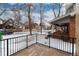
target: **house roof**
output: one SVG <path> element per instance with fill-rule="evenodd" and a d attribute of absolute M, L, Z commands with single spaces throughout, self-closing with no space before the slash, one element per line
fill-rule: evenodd
<path fill-rule="evenodd" d="M 0 20 L 4 22 L 4 21 L 1 17 Z"/>
<path fill-rule="evenodd" d="M 8 19 L 8 20 L 4 22 L 4 24 L 9 23 L 13 23 L 15 22 L 11 19 Z"/>
<path fill-rule="evenodd" d="M 69 3 L 65 5 L 65 8 L 68 9 L 73 6 L 75 6 L 75 3 Z"/>
<path fill-rule="evenodd" d="M 74 15 L 77 13 L 73 12 L 71 13 L 69 13 L 62 16 L 58 17 L 54 19 L 52 19 L 54 20 L 49 23 L 53 24 L 57 24 L 60 25 L 66 23 L 70 22 L 69 21 L 68 17 L 76 16 Z"/>

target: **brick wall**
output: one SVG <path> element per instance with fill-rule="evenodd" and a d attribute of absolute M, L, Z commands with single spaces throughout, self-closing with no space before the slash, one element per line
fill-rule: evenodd
<path fill-rule="evenodd" d="M 70 16 L 69 28 L 69 36 L 71 37 L 75 37 L 75 16 L 71 17 Z"/>

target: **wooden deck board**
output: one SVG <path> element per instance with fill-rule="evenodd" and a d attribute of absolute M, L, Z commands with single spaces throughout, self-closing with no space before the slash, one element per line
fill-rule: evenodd
<path fill-rule="evenodd" d="M 28 48 L 14 54 L 13 56 L 69 56 L 71 55 L 65 52 L 60 51 L 52 48 L 49 48 L 49 47 L 38 44 L 34 44 L 36 45 L 33 45 L 29 47 Z"/>

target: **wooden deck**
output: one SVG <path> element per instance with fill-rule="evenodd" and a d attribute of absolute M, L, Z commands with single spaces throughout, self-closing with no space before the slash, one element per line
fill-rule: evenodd
<path fill-rule="evenodd" d="M 35 44 L 31 46 L 26 49 L 22 50 L 21 51 L 14 54 L 13 56 L 69 56 L 72 55 L 65 52 L 60 51 L 52 48 L 50 48 L 46 46 L 38 44 Z"/>

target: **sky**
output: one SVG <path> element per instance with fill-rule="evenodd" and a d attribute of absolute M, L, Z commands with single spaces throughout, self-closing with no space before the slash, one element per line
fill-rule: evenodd
<path fill-rule="evenodd" d="M 8 9 L 8 8 L 12 9 L 13 8 L 23 8 L 24 3 L 0 3 L 0 8 Z M 43 11 L 48 11 L 53 8 L 58 9 L 58 3 L 56 3 L 56 4 L 52 6 L 52 4 L 50 3 L 44 3 L 43 6 L 45 7 L 42 7 L 46 10 Z M 34 3 L 35 12 L 37 12 L 38 14 L 40 7 L 38 3 L 36 3 L 35 5 Z"/>
<path fill-rule="evenodd" d="M 28 17 L 27 17 L 27 6 L 24 3 L 0 3 L 0 9 L 13 9 L 13 8 L 20 9 L 21 7 L 22 10 L 21 13 L 20 13 L 22 17 L 21 18 L 22 19 L 21 22 L 23 22 L 23 23 L 28 20 Z M 55 4 L 51 4 L 51 3 L 45 3 L 45 4 L 42 4 L 42 7 L 41 7 L 43 11 L 43 15 L 44 17 L 43 17 L 43 20 L 44 22 L 50 21 L 51 20 L 54 19 L 54 14 L 53 14 L 52 8 L 54 8 L 57 15 L 57 12 L 58 12 L 58 7 L 60 7 L 58 6 L 58 3 Z M 37 2 L 36 4 L 33 4 L 33 7 L 31 8 L 31 17 L 34 21 L 38 23 L 40 22 L 40 13 L 39 12 L 40 12 L 40 5 Z M 14 19 L 14 15 L 12 11 L 6 11 L 5 13 L 4 12 L 2 16 L 0 16 L 0 18 L 4 19 L 4 20 L 7 20 L 8 18 L 11 18 Z M 60 11 L 63 11 L 64 9 L 62 8 L 63 10 Z M 62 4 L 61 5 L 62 5 Z M 63 7 L 63 6 L 62 6 Z M 8 14 L 8 15 L 7 15 Z"/>

